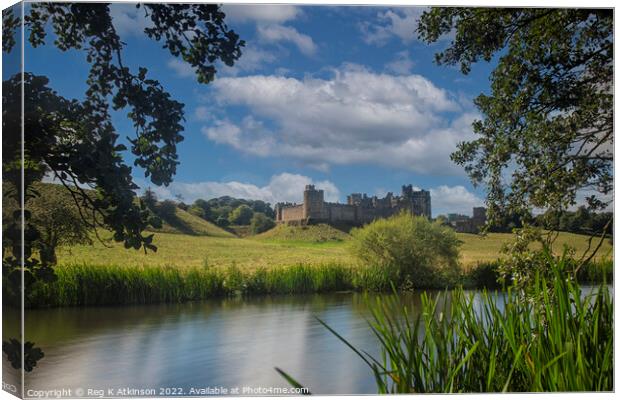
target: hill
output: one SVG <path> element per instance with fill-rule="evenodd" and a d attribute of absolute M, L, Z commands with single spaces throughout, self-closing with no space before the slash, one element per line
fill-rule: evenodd
<path fill-rule="evenodd" d="M 235 235 L 221 228 L 214 224 L 199 217 L 189 213 L 179 208 L 176 208 L 174 218 L 169 218 L 163 219 L 163 226 L 159 229 L 150 228 L 149 230 L 153 232 L 186 234 L 196 236 L 207 236 L 227 238 L 235 237 Z"/>
<path fill-rule="evenodd" d="M 340 242 L 350 239 L 349 234 L 326 224 L 322 224 L 303 226 L 291 226 L 284 224 L 280 224 L 270 230 L 255 236 L 254 238 L 259 240 L 280 241 L 293 241 L 319 243 L 326 242 Z"/>

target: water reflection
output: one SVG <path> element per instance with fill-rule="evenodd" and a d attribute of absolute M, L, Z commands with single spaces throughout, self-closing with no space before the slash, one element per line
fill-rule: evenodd
<path fill-rule="evenodd" d="M 182 304 L 114 307 L 66 308 L 27 311 L 25 325 L 27 339 L 44 348 L 45 356 L 34 371 L 26 375 L 26 387 L 37 390 L 72 388 L 116 389 L 121 388 L 182 388 L 186 395 L 191 387 L 289 387 L 275 371 L 277 365 L 318 394 L 373 394 L 376 390 L 371 371 L 354 353 L 316 321 L 315 316 L 321 318 L 355 346 L 379 357 L 378 344 L 368 325 L 369 313 L 364 294 L 338 294 L 283 297 L 234 298 Z M 417 311 L 421 307 L 420 294 L 401 295 L 400 300 Z M 438 307 L 442 310 L 444 301 L 449 307 L 449 299 L 442 296 Z M 18 311 L 5 310 L 5 319 Z M 480 301 L 477 293 L 473 301 Z"/>

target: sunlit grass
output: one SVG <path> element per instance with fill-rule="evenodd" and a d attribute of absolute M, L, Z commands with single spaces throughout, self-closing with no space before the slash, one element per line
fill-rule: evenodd
<path fill-rule="evenodd" d="M 128 250 L 119 244 L 110 243 L 108 248 L 97 241 L 92 245 L 83 245 L 60 249 L 58 253 L 59 264 L 115 265 L 119 267 L 169 266 L 180 268 L 200 267 L 206 264 L 211 267 L 227 267 L 234 264 L 244 270 L 279 267 L 299 264 L 314 265 L 333 263 L 353 266 L 357 264 L 349 250 L 349 240 L 315 241 L 315 234 L 304 240 L 302 235 L 293 235 L 288 239 L 283 239 L 281 235 L 241 238 L 201 236 L 167 233 L 156 233 L 154 242 L 158 247 L 157 253 Z M 481 263 L 495 261 L 500 255 L 501 245 L 512 239 L 512 234 L 491 233 L 484 237 L 471 234 L 456 234 L 463 243 L 460 249 L 460 264 L 466 271 L 471 266 Z M 577 255 L 587 247 L 587 236 L 565 233 L 560 233 L 554 248 L 557 253 L 561 253 L 563 243 L 577 248 Z M 611 256 L 612 247 L 606 239 L 597 257 Z M 104 237 L 110 237 L 103 232 Z"/>

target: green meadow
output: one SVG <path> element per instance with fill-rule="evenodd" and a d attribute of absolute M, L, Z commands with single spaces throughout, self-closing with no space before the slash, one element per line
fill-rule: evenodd
<path fill-rule="evenodd" d="M 59 267 L 69 264 L 110 265 L 121 267 L 141 267 L 166 266 L 178 268 L 197 267 L 226 267 L 235 266 L 246 271 L 252 271 L 258 268 L 271 268 L 302 264 L 307 265 L 322 265 L 328 263 L 355 267 L 356 263 L 349 250 L 349 234 L 327 225 L 319 225 L 303 227 L 280 226 L 259 235 L 240 238 L 210 223 L 181 210 L 177 210 L 178 219 L 185 222 L 183 226 L 172 226 L 168 224 L 156 232 L 154 242 L 158 249 L 155 253 L 125 249 L 121 244 L 110 241 L 111 235 L 105 232 L 100 233 L 105 242 L 94 241 L 93 245 L 82 245 L 60 248 L 58 252 Z M 460 247 L 460 264 L 465 270 L 480 263 L 493 262 L 499 258 L 502 245 L 512 240 L 513 235 L 506 233 L 491 233 L 484 236 L 460 233 L 458 237 L 462 243 Z M 559 254 L 565 245 L 574 247 L 580 255 L 588 246 L 588 236 L 562 232 L 555 241 L 554 250 Z M 599 259 L 612 257 L 612 246 L 606 239 L 597 255 Z"/>

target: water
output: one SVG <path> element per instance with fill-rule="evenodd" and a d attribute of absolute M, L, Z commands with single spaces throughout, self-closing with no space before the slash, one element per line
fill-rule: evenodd
<path fill-rule="evenodd" d="M 314 393 L 376 393 L 374 380 L 367 365 L 314 318 L 319 317 L 355 345 L 377 356 L 379 352 L 377 343 L 367 324 L 368 313 L 361 294 L 310 295 L 312 296 L 240 298 L 178 304 L 114 307 L 66 308 L 28 311 L 25 326 L 28 339 L 44 350 L 45 356 L 34 371 L 26 375 L 26 387 L 35 390 L 46 390 L 68 388 L 100 388 L 154 388 L 159 395 L 160 388 L 181 388 L 185 396 L 190 388 L 219 387 L 287 387 L 291 386 L 273 369 L 278 367 L 297 379 Z M 418 297 L 410 297 L 408 301 L 419 301 Z"/>
<path fill-rule="evenodd" d="M 342 294 L 221 299 L 194 303 L 113 307 L 66 308 L 27 311 L 25 325 L 27 339 L 43 349 L 46 354 L 34 371 L 26 374 L 26 388 L 32 390 L 72 389 L 72 394 L 81 389 L 86 396 L 89 388 L 103 390 L 106 397 L 124 394 L 120 389 L 149 390 L 148 395 L 178 395 L 205 394 L 190 389 L 219 388 L 239 388 L 242 395 L 244 388 L 287 388 L 291 386 L 273 369 L 278 366 L 316 394 L 376 394 L 374 379 L 368 366 L 344 344 L 320 324 L 315 317 L 319 317 L 358 348 L 379 357 L 379 345 L 368 325 L 369 314 L 362 294 Z M 420 308 L 420 294 L 404 294 L 402 300 L 416 309 Z M 18 312 L 5 310 L 5 318 L 16 318 Z"/>

